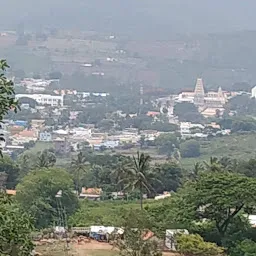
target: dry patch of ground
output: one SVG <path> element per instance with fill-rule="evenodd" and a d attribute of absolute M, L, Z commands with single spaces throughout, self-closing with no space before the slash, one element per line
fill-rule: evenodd
<path fill-rule="evenodd" d="M 71 249 L 69 251 L 65 251 L 65 243 L 57 243 L 46 245 L 41 246 L 37 246 L 36 251 L 42 254 L 42 256 L 95 256 L 118 256 L 118 252 L 113 249 L 113 246 L 107 243 L 102 243 L 94 241 L 89 242 L 91 243 L 81 244 L 79 245 L 74 243 L 71 245 Z M 163 256 L 180 256 L 177 254 L 167 252 L 163 252 Z"/>

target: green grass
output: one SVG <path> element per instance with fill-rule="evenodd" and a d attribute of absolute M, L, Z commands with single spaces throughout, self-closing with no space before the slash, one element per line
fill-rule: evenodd
<path fill-rule="evenodd" d="M 227 157 L 235 159 L 248 159 L 256 157 L 256 134 L 252 133 L 248 134 L 234 134 L 229 136 L 217 137 L 213 138 L 209 140 L 204 140 L 200 141 L 201 149 L 201 153 L 200 157 L 192 158 L 181 158 L 181 165 L 186 169 L 191 169 L 196 162 L 204 161 L 208 161 L 212 157 L 216 157 L 220 158 L 223 157 Z M 158 154 L 156 149 L 150 148 L 151 149 L 139 150 L 152 156 L 152 163 L 161 163 L 165 161 L 166 157 Z M 119 151 L 119 153 L 129 156 L 135 155 L 138 149 L 132 148 L 134 149 Z"/>
<path fill-rule="evenodd" d="M 31 149 L 29 150 L 33 153 L 36 153 L 44 150 L 47 149 L 53 148 L 53 143 L 49 142 L 43 142 L 39 141 L 37 142 L 36 142 L 35 146 Z"/>
<path fill-rule="evenodd" d="M 95 225 L 116 226 L 120 226 L 123 221 L 123 217 L 124 213 L 129 211 L 131 209 L 139 210 L 140 206 L 139 201 L 132 201 L 134 202 L 128 201 L 129 202 L 123 201 L 111 201 L 93 202 L 85 200 L 81 202 L 81 208 L 75 214 L 70 217 L 69 222 L 70 226 L 88 226 Z M 152 202 L 148 201 L 145 200 L 145 205 Z"/>
<path fill-rule="evenodd" d="M 256 134 L 248 134 L 244 135 L 232 134 L 234 135 L 217 138 L 214 138 L 210 140 L 200 142 L 201 146 L 201 156 L 196 158 L 183 158 L 181 161 L 182 166 L 185 168 L 192 168 L 195 163 L 201 161 L 208 161 L 212 157 L 216 157 L 220 158 L 223 157 L 227 157 L 235 159 L 248 159 L 252 158 L 256 156 Z"/>
<path fill-rule="evenodd" d="M 186 169 L 191 169 L 196 162 L 204 161 L 208 161 L 212 157 L 229 157 L 235 159 L 248 159 L 256 157 L 256 134 L 250 133 L 252 134 L 242 134 L 244 135 L 235 134 L 228 136 L 213 138 L 210 140 L 204 140 L 200 141 L 201 147 L 201 153 L 200 157 L 192 158 L 181 158 L 181 165 Z M 151 155 L 152 159 L 152 164 L 165 162 L 166 156 L 158 154 L 156 149 L 152 148 L 140 150 L 139 148 L 133 148 L 128 150 L 116 150 L 115 154 L 116 153 L 122 154 L 128 156 L 136 155 L 138 150 L 147 154 Z M 32 153 L 36 153 L 45 149 L 52 148 L 53 144 L 49 142 L 37 142 L 34 148 L 30 150 Z M 68 158 L 58 158 L 56 165 L 59 166 L 66 166 L 70 164 L 72 156 Z M 101 153 L 103 154 L 107 152 Z M 109 152 L 113 154 L 113 152 Z"/>

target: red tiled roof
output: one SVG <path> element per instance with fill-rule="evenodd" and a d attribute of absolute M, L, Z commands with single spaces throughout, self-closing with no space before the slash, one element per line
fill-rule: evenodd
<path fill-rule="evenodd" d="M 149 111 L 147 114 L 147 116 L 153 116 L 153 117 L 161 114 L 160 113 L 160 112 Z"/>
<path fill-rule="evenodd" d="M 100 195 L 102 193 L 102 189 L 100 188 L 89 188 L 85 189 L 87 188 L 82 188 L 82 194 L 87 194 Z"/>
<path fill-rule="evenodd" d="M 154 235 L 154 233 L 152 231 L 148 230 L 144 232 L 142 236 L 143 236 L 143 240 L 145 241 L 153 237 Z"/>
<path fill-rule="evenodd" d="M 36 132 L 35 131 L 25 130 L 18 133 L 20 134 L 17 134 L 21 137 L 36 137 Z"/>
<path fill-rule="evenodd" d="M 6 194 L 9 195 L 14 195 L 12 196 L 16 195 L 16 190 L 6 190 Z"/>

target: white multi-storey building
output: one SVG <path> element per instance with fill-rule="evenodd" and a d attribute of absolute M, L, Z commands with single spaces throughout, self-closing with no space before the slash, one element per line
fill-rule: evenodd
<path fill-rule="evenodd" d="M 190 122 L 181 122 L 180 125 L 180 132 L 182 136 L 190 135 L 191 134 L 191 130 L 189 129 L 194 128 L 204 129 L 204 126 L 200 124 L 194 124 Z"/>
<path fill-rule="evenodd" d="M 35 100 L 38 103 L 44 105 L 59 106 L 63 106 L 63 96 L 61 95 L 56 96 L 44 94 L 18 94 L 14 97 L 16 97 L 16 99 L 26 98 L 30 98 Z"/>

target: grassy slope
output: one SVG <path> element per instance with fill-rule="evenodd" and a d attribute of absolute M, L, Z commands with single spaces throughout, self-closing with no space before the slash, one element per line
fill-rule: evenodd
<path fill-rule="evenodd" d="M 201 156 L 196 158 L 183 158 L 181 161 L 182 166 L 187 169 L 191 168 L 196 162 L 202 161 L 206 161 L 210 159 L 210 157 L 228 157 L 236 159 L 246 159 L 256 157 L 256 134 L 247 134 L 243 135 L 233 134 L 233 135 L 224 137 L 214 138 L 210 140 L 200 142 L 201 146 Z M 129 150 L 117 150 L 117 152 L 128 156 L 136 155 L 137 150 L 143 151 L 143 152 L 151 155 L 154 163 L 156 162 L 159 163 L 164 162 L 166 157 L 164 156 L 158 155 L 156 149 L 146 149 L 142 150 L 134 148 Z M 35 147 L 33 148 L 33 152 L 37 152 L 45 149 L 53 147 L 52 143 L 37 142 Z M 70 159 L 57 159 L 57 166 L 68 164 L 70 161 Z"/>
<path fill-rule="evenodd" d="M 114 202 L 105 201 L 107 202 L 99 202 L 81 201 L 81 209 L 74 214 L 69 220 L 70 226 L 85 226 L 98 225 L 113 226 L 117 226 L 121 225 L 122 219 L 123 214 L 130 209 L 139 209 L 140 206 L 138 202 L 112 201 Z"/>
<path fill-rule="evenodd" d="M 45 142 L 37 141 L 34 147 L 31 149 L 29 150 L 33 153 L 37 153 L 46 149 L 54 148 L 53 147 L 53 143 L 49 142 Z"/>
<path fill-rule="evenodd" d="M 185 168 L 191 168 L 196 162 L 201 161 L 206 161 L 210 159 L 210 157 L 229 157 L 235 159 L 248 159 L 256 156 L 256 134 L 252 134 L 240 135 L 234 134 L 234 135 L 218 138 L 214 138 L 208 141 L 201 141 L 201 156 L 196 158 L 183 158 L 181 161 L 182 166 Z"/>

